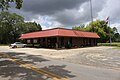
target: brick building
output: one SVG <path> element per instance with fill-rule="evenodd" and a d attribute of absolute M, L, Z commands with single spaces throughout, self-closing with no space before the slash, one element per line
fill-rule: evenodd
<path fill-rule="evenodd" d="M 33 32 L 25 34 L 24 34 L 19 38 L 22 39 L 23 39 L 25 43 L 30 44 L 38 44 L 41 46 L 39 47 L 52 48 L 74 48 L 88 46 L 97 46 L 97 39 L 101 38 L 95 33 L 91 32 L 86 32 L 75 30 L 60 28 L 52 28 L 54 29 L 50 29 L 37 32 Z"/>

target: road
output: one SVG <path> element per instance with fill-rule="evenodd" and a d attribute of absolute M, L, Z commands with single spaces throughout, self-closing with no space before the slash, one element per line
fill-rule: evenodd
<path fill-rule="evenodd" d="M 120 80 L 120 71 L 116 70 L 101 68 L 99 68 L 87 66 L 71 63 L 65 62 L 59 60 L 55 60 L 50 58 L 44 57 L 40 55 L 31 55 L 26 53 L 14 52 L 9 49 L 0 48 L 0 80 Z"/>

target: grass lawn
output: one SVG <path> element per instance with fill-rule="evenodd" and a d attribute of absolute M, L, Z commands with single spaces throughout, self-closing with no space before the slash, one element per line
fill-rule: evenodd
<path fill-rule="evenodd" d="M 8 46 L 8 44 L 0 44 L 0 46 Z"/>
<path fill-rule="evenodd" d="M 120 42 L 114 42 L 112 43 L 98 43 L 98 46 L 114 46 L 119 48 L 120 50 Z"/>

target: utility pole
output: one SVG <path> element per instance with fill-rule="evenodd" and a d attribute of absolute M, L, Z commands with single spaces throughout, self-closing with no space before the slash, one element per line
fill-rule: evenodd
<path fill-rule="evenodd" d="M 90 7 L 91 19 L 91 25 L 94 33 L 94 31 L 93 20 L 93 13 L 92 4 L 92 0 L 90 0 Z"/>
<path fill-rule="evenodd" d="M 109 38 L 110 42 L 110 46 L 112 42 L 111 37 L 111 32 L 109 30 L 110 40 Z M 109 24 L 109 28 L 110 26 L 110 16 L 108 22 Z"/>

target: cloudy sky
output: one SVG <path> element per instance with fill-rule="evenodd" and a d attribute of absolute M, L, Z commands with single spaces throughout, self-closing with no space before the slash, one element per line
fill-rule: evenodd
<path fill-rule="evenodd" d="M 45 29 L 56 27 L 73 28 L 71 27 L 76 26 L 81 24 L 85 24 L 91 21 L 90 6 L 90 0 L 24 0 L 22 10 L 10 9 L 10 11 L 15 12 L 16 12 L 24 17 L 26 21 L 34 21 L 40 24 L 41 24 L 42 28 Z M 104 20 L 109 16 L 111 27 L 116 26 L 118 30 L 120 33 L 120 0 L 92 0 L 93 14 L 94 20 L 99 19 Z"/>

